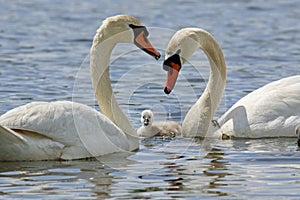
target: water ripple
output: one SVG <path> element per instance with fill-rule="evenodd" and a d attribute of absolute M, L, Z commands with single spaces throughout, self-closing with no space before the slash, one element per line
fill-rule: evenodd
<path fill-rule="evenodd" d="M 151 43 L 163 52 L 170 38 L 178 28 L 194 26 L 204 28 L 212 33 L 221 45 L 226 58 L 228 75 L 226 89 L 216 117 L 220 116 L 234 103 L 243 96 L 269 82 L 283 77 L 299 74 L 300 50 L 298 43 L 300 34 L 299 15 L 300 3 L 296 0 L 271 2 L 254 0 L 244 1 L 229 0 L 225 2 L 213 1 L 176 1 L 162 0 L 159 4 L 154 1 L 118 1 L 113 4 L 109 1 L 47 0 L 38 2 L 33 0 L 24 1 L 14 0 L 0 1 L 0 114 L 20 105 L 33 101 L 71 100 L 86 104 L 99 110 L 93 94 L 89 72 L 88 54 L 94 33 L 103 19 L 114 14 L 127 13 L 140 18 L 149 28 Z M 300 154 L 293 139 L 273 139 L 222 141 L 214 141 L 207 145 L 202 141 L 179 137 L 177 138 L 161 138 L 141 139 L 140 150 L 131 154 L 122 153 L 110 155 L 95 159 L 65 162 L 9 162 L 0 164 L 0 199 L 170 199 L 174 198 L 187 199 L 299 199 L 300 173 Z M 111 77 L 117 100 L 137 129 L 140 125 L 139 119 L 141 111 L 149 108 L 153 110 L 157 120 L 169 119 L 181 122 L 187 111 L 202 93 L 209 76 L 209 64 L 203 52 L 197 51 L 183 67 L 174 92 L 168 96 L 164 94 L 162 89 L 166 75 L 161 66 L 161 60 L 156 62 L 133 45 L 120 44 L 114 49 L 111 61 Z"/>

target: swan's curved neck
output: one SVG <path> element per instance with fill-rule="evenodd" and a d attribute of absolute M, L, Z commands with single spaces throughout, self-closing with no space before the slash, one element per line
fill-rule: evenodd
<path fill-rule="evenodd" d="M 90 67 L 92 78 L 92 83 L 96 98 L 99 106 L 103 114 L 109 118 L 113 122 L 125 133 L 130 140 L 137 140 L 137 136 L 136 132 L 134 128 L 127 117 L 121 109 L 118 104 L 113 93 L 109 73 L 109 66 L 110 58 L 112 51 L 115 46 L 119 41 L 118 37 L 114 36 L 108 38 L 98 32 L 94 39 L 94 41 L 90 53 Z M 135 142 L 131 145 L 135 146 L 130 149 L 137 148 Z"/>
<path fill-rule="evenodd" d="M 194 38 L 198 44 L 198 48 L 200 48 L 204 51 L 208 58 L 210 65 L 210 76 L 206 87 L 202 95 L 189 111 L 186 116 L 183 122 L 183 135 L 190 136 L 205 137 L 209 126 L 223 95 L 223 93 L 226 81 L 226 65 L 223 53 L 220 47 L 214 38 L 207 32 L 203 31 L 199 31 L 196 35 L 198 37 Z"/>

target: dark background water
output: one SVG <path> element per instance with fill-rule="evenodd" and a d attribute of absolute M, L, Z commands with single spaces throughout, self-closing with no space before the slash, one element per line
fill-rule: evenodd
<path fill-rule="evenodd" d="M 59 1 L 54 0 L 34 1 L 0 0 L 0 114 L 31 101 L 44 101 L 69 100 L 84 103 L 98 109 L 91 89 L 88 64 L 88 54 L 95 31 L 106 17 L 118 14 L 129 14 L 138 18 L 149 28 L 151 41 L 162 53 L 173 33 L 183 27 L 201 27 L 212 33 L 223 49 L 227 64 L 228 77 L 225 94 L 217 113 L 216 118 L 243 96 L 269 82 L 299 73 L 300 53 L 299 41 L 300 37 L 300 4 L 297 0 L 281 1 L 256 0 L 240 1 L 235 0 L 221 1 L 161 1 L 157 2 L 143 1 L 79 1 L 75 0 Z M 18 198 L 61 199 L 145 198 L 156 199 L 189 198 L 258 199 L 298 199 L 300 182 L 300 161 L 295 139 L 270 139 L 227 141 L 213 141 L 209 143 L 182 138 L 168 139 L 141 139 L 140 150 L 130 155 L 121 153 L 107 156 L 93 160 L 62 162 L 34 162 L 0 163 L 0 199 Z M 117 46 L 113 52 L 111 67 L 111 78 L 118 102 L 137 128 L 140 124 L 139 117 L 141 110 L 149 108 L 153 110 L 157 120 L 171 119 L 180 122 L 189 108 L 201 94 L 209 74 L 208 60 L 200 50 L 196 52 L 182 70 L 174 93 L 169 96 L 164 95 L 162 89 L 166 74 L 161 68 L 161 61 L 155 61 L 132 45 L 122 44 Z"/>

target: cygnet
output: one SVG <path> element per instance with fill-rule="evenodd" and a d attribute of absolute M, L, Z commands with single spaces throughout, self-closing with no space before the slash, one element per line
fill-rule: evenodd
<path fill-rule="evenodd" d="M 153 116 L 154 118 L 153 112 L 150 110 L 144 110 L 141 115 L 141 119 L 142 125 L 137 131 L 137 134 L 142 137 L 148 137 L 161 136 L 174 137 L 181 134 L 181 126 L 177 123 L 174 121 L 168 121 L 152 122 L 154 121 Z"/>

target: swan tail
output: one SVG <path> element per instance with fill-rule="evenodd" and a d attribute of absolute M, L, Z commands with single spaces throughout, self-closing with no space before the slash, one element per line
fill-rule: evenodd
<path fill-rule="evenodd" d="M 0 125 L 0 161 L 18 161 L 41 160 L 53 160 L 60 159 L 64 146 L 60 143 L 54 141 L 49 138 L 43 136 L 38 133 L 22 130 L 13 130 L 6 127 Z"/>
<path fill-rule="evenodd" d="M 1 146 L 7 144 L 11 144 L 15 143 L 16 144 L 22 143 L 26 143 L 26 142 L 25 138 L 21 136 L 21 135 L 14 131 L 4 126 L 1 126 L 0 124 L 0 136 Z"/>

